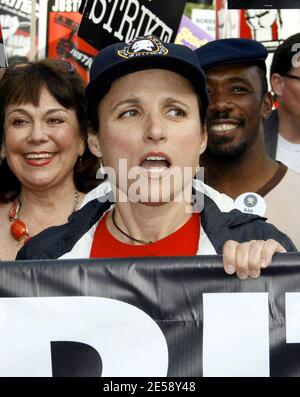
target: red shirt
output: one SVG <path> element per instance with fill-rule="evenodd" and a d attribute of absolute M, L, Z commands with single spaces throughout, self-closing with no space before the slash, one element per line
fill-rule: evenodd
<path fill-rule="evenodd" d="M 133 245 L 122 242 L 113 237 L 107 228 L 106 224 L 107 214 L 100 221 L 96 230 L 90 254 L 90 258 L 107 258 L 134 257 L 157 256 L 192 256 L 197 254 L 200 234 L 200 214 L 196 213 L 191 216 L 191 217 L 182 227 L 170 235 L 154 243 L 142 245 Z"/>

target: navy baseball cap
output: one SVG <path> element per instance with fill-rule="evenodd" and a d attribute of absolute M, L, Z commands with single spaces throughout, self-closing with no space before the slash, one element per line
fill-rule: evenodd
<path fill-rule="evenodd" d="M 267 49 L 262 44 L 255 40 L 239 38 L 231 38 L 229 39 L 221 39 L 209 42 L 206 44 L 195 50 L 201 67 L 205 70 L 218 66 L 240 63 L 253 64 L 258 66 L 266 72 L 266 66 L 265 61 L 268 54 Z"/>
<path fill-rule="evenodd" d="M 128 74 L 139 71 L 150 69 L 165 69 L 179 74 L 189 80 L 200 97 L 201 105 L 201 114 L 205 114 L 208 104 L 208 98 L 205 75 L 199 64 L 197 57 L 194 51 L 188 47 L 182 45 L 162 42 L 154 35 L 139 37 L 126 44 L 121 42 L 109 46 L 101 50 L 98 55 L 94 58 L 91 68 L 90 75 L 90 81 L 86 88 L 86 95 L 88 102 L 88 109 L 90 114 L 92 105 L 99 102 L 104 95 L 108 92 L 112 83 L 117 79 Z"/>

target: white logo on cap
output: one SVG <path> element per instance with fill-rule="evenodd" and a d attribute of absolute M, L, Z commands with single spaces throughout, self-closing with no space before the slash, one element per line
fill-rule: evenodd
<path fill-rule="evenodd" d="M 133 51 L 134 52 L 139 52 L 143 50 L 148 51 L 152 51 L 155 47 L 155 45 L 149 40 L 141 40 L 134 43 L 131 48 Z"/>
<path fill-rule="evenodd" d="M 119 56 L 127 59 L 135 57 L 154 55 L 164 55 L 168 54 L 168 50 L 158 38 L 154 36 L 146 36 L 144 37 L 140 37 L 133 40 L 124 47 L 124 49 L 117 52 Z"/>

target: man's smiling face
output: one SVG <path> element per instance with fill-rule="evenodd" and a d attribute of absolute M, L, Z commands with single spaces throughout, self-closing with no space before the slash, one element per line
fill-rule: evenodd
<path fill-rule="evenodd" d="M 256 139 L 259 133 L 261 125 L 263 109 L 262 86 L 259 72 L 257 66 L 251 66 L 243 64 L 232 64 L 210 68 L 206 73 L 210 102 L 207 118 L 208 144 L 207 152 L 210 155 L 226 159 L 230 159 L 235 158 L 242 154 Z"/>

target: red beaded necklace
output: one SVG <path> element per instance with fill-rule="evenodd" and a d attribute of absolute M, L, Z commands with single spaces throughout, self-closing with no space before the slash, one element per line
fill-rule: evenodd
<path fill-rule="evenodd" d="M 9 211 L 8 213 L 9 221 L 12 222 L 10 229 L 12 235 L 15 240 L 20 241 L 24 240 L 24 245 L 31 237 L 28 231 L 28 229 L 25 223 L 20 220 L 19 219 L 19 211 L 21 206 L 21 202 L 19 198 L 17 197 L 13 202 L 12 206 Z M 77 189 L 76 188 L 75 192 L 73 212 L 77 210 L 79 199 L 79 193 Z"/>
<path fill-rule="evenodd" d="M 19 198 L 15 198 L 13 202 L 12 206 L 9 211 L 9 214 L 8 212 L 10 222 L 13 222 L 10 227 L 11 233 L 15 240 L 20 241 L 24 239 L 24 243 L 26 243 L 30 238 L 30 236 L 27 227 L 24 222 L 18 219 L 18 216 L 21 205 Z"/>

